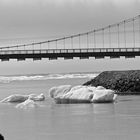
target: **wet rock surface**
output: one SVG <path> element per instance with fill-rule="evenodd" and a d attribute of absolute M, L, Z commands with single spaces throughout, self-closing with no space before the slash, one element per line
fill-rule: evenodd
<path fill-rule="evenodd" d="M 140 95 L 140 70 L 132 70 L 128 71 L 107 71 L 103 72 L 93 79 L 83 84 L 85 86 L 93 86 L 97 87 L 98 86 L 102 86 L 106 88 L 107 89 L 111 89 L 116 91 L 118 93 L 116 94 L 125 95 L 131 95 L 129 94 L 136 95 Z"/>

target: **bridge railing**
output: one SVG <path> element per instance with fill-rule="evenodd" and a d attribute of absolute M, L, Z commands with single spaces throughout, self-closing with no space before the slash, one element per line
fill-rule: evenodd
<path fill-rule="evenodd" d="M 76 53 L 97 53 L 101 52 L 99 53 L 108 52 L 140 52 L 140 48 L 90 48 L 86 49 L 86 48 L 84 49 L 56 49 L 58 50 L 54 49 L 51 49 L 47 50 L 49 49 L 37 50 L 4 50 L 0 51 L 0 55 L 10 55 L 14 54 L 12 55 L 17 54 L 61 54 Z"/>

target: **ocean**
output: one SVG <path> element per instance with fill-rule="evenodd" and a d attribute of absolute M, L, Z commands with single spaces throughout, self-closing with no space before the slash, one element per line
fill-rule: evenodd
<path fill-rule="evenodd" d="M 24 94 L 22 95 L 31 94 L 38 94 L 43 93 L 47 99 L 45 101 L 39 102 L 40 106 L 35 108 L 29 109 L 20 109 L 15 107 L 17 103 L 0 103 L 0 133 L 5 136 L 5 140 L 94 140 L 136 140 L 140 138 L 140 132 L 139 134 L 140 124 L 140 96 L 119 96 L 117 103 L 105 104 L 57 104 L 50 98 L 48 90 L 52 87 L 62 85 L 80 85 L 98 75 L 98 73 L 73 73 L 68 74 L 56 74 L 24 75 L 0 76 L 0 100 L 1 100 L 10 95 L 17 94 Z"/>

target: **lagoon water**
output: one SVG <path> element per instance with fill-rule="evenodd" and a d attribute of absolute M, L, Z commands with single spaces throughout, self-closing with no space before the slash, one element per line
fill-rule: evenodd
<path fill-rule="evenodd" d="M 74 85 L 78 85 L 84 83 L 90 78 L 85 76 L 70 77 L 60 78 L 61 77 L 53 78 L 45 78 L 43 79 L 38 77 L 36 80 L 33 77 L 28 79 L 27 76 L 24 81 L 20 75 L 19 79 L 14 77 L 0 77 L 1 80 L 0 85 L 0 100 L 12 94 L 30 94 L 34 93 L 37 94 L 44 93 L 47 99 L 43 102 L 38 103 L 42 106 L 27 110 L 23 109 L 19 109 L 15 108 L 16 103 L 12 104 L 11 103 L 7 104 L 0 103 L 0 132 L 5 136 L 5 140 L 94 140 L 138 140 L 140 137 L 140 96 L 119 96 L 117 103 L 111 104 L 55 104 L 53 100 L 49 96 L 48 91 L 51 87 L 61 85 L 69 84 Z"/>

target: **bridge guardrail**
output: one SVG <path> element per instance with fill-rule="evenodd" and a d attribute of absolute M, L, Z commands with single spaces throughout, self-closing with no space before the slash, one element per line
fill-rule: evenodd
<path fill-rule="evenodd" d="M 38 50 L 40 49 L 36 50 L 2 50 L 0 51 L 0 55 L 7 55 L 11 54 L 9 55 L 16 54 L 57 54 L 66 53 L 64 54 L 73 53 L 100 53 L 115 52 L 140 52 L 140 48 L 91 48 L 85 49 L 87 48 L 83 48 L 81 49 L 48 49 Z"/>

